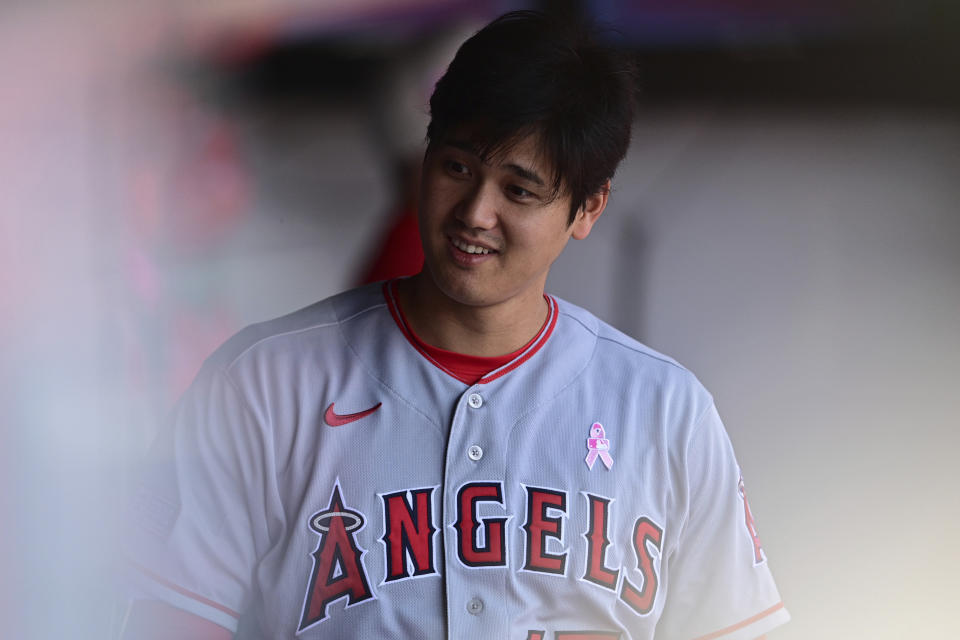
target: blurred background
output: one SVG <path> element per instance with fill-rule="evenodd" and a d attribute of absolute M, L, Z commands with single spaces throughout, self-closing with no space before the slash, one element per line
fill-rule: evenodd
<path fill-rule="evenodd" d="M 5 2 L 0 9 L 0 592 L 3 638 L 107 638 L 116 616 L 110 582 L 119 516 L 138 459 L 206 355 L 241 326 L 289 312 L 361 281 L 416 268 L 415 189 L 430 90 L 460 41 L 494 16 L 517 7 L 573 10 L 616 27 L 610 41 L 631 51 L 641 63 L 641 108 L 630 154 L 616 177 L 610 205 L 589 240 L 571 243 L 551 274 L 548 290 L 582 306 L 692 369 L 714 394 L 738 454 L 769 561 L 793 620 L 770 639 L 957 638 L 953 607 L 960 598 L 960 391 L 960 30 L 958 4 L 943 0 L 905 2 L 748 0 L 541 2 L 392 0 L 251 0 L 130 3 L 80 0 L 67 3 Z"/>

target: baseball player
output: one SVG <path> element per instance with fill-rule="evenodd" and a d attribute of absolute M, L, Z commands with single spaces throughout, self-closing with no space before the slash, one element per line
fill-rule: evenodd
<path fill-rule="evenodd" d="M 242 330 L 211 357 L 181 402 L 171 428 L 160 435 L 134 506 L 134 531 L 127 548 L 133 592 L 126 638 L 429 638 L 543 640 L 754 639 L 788 619 L 759 541 L 734 453 L 711 397 L 687 370 L 573 305 L 543 293 L 549 267 L 570 238 L 586 238 L 606 206 L 613 172 L 626 152 L 633 113 L 633 77 L 627 63 L 591 41 L 584 28 L 537 13 L 519 12 L 498 19 L 464 43 L 432 95 L 419 215 L 426 266 L 420 274 L 343 293 L 287 316 Z"/>

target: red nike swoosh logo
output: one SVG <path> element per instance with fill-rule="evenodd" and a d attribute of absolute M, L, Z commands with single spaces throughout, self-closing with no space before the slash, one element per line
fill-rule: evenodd
<path fill-rule="evenodd" d="M 356 413 L 340 415 L 334 412 L 334 403 L 331 403 L 326 410 L 324 415 L 324 419 L 327 424 L 332 427 L 342 426 L 360 419 L 373 413 L 381 407 L 382 402 L 369 409 Z"/>

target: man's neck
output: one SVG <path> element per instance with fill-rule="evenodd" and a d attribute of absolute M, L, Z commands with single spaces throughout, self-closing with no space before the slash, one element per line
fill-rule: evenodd
<path fill-rule="evenodd" d="M 443 294 L 433 282 L 429 274 L 423 272 L 399 283 L 398 299 L 407 321 L 421 340 L 435 347 L 467 355 L 490 357 L 511 353 L 519 349 L 533 338 L 542 327 L 549 313 L 549 307 L 544 299 L 542 289 L 533 295 L 500 304 L 477 306 L 461 304 Z"/>

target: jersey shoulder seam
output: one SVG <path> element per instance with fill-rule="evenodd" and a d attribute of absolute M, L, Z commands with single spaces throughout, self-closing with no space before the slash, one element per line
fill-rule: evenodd
<path fill-rule="evenodd" d="M 662 356 L 645 349 L 633 346 L 621 340 L 610 337 L 597 334 L 597 339 L 615 344 L 623 348 L 636 353 L 639 355 L 659 361 L 672 366 L 685 372 L 689 372 L 689 369 L 667 356 Z"/>
<path fill-rule="evenodd" d="M 339 326 L 369 312 L 385 306 L 386 302 L 380 302 L 359 310 L 344 318 L 337 318 L 331 321 L 318 322 L 302 327 L 272 333 L 258 338 L 245 347 L 225 365 L 224 369 L 230 369 L 245 355 L 258 346 L 266 342 L 284 337 L 317 330 Z M 253 329 L 275 321 L 269 320 L 264 323 L 252 324 L 248 329 Z M 276 320 L 283 319 L 283 315 Z"/>
<path fill-rule="evenodd" d="M 224 369 L 218 370 L 239 400 L 243 409 L 248 415 L 254 424 L 258 425 L 261 430 L 265 430 L 265 425 L 263 425 L 250 405 L 245 394 L 243 394 L 236 383 L 231 376 L 228 370 Z"/>
<path fill-rule="evenodd" d="M 575 314 L 561 308 L 561 313 L 582 326 L 598 340 L 615 344 L 623 348 L 641 355 L 667 364 L 686 372 L 691 373 L 688 369 L 668 356 L 659 354 L 599 319 L 592 315 L 598 326 L 605 326 L 615 334 L 611 336 L 604 335 L 595 327 L 590 326 Z"/>
<path fill-rule="evenodd" d="M 694 421 L 683 448 L 684 459 L 689 461 L 690 455 L 690 450 L 695 440 L 703 433 L 704 429 L 703 425 L 706 417 L 710 410 L 714 408 L 715 404 L 712 396 L 709 396 L 709 400 Z M 691 514 L 689 502 L 682 516 L 677 532 L 677 538 L 681 537 Z"/>
<path fill-rule="evenodd" d="M 224 369 L 227 370 L 233 367 L 239 359 L 240 359 L 250 351 L 261 344 L 282 337 L 338 325 L 340 321 L 320 323 L 305 327 L 279 332 L 260 337 L 248 345 L 226 364 Z M 258 325 L 251 325 L 255 327 Z"/>

